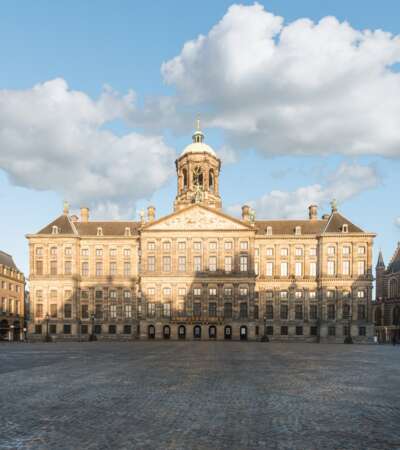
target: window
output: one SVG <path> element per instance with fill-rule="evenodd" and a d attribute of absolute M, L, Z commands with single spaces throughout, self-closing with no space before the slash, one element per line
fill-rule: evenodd
<path fill-rule="evenodd" d="M 186 288 L 179 288 L 178 291 L 178 295 L 181 296 L 181 297 L 186 295 Z"/>
<path fill-rule="evenodd" d="M 43 304 L 39 303 L 37 303 L 36 306 L 35 316 L 38 318 L 44 317 L 43 316 Z"/>
<path fill-rule="evenodd" d="M 179 316 L 181 316 L 181 317 L 185 315 L 185 303 L 184 301 L 180 301 L 179 303 L 178 301 L 177 307 L 177 311 Z"/>
<path fill-rule="evenodd" d="M 88 262 L 83 262 L 82 265 L 82 276 L 86 277 L 89 276 L 89 266 Z"/>
<path fill-rule="evenodd" d="M 199 317 L 201 316 L 201 303 L 199 302 L 195 302 L 193 305 L 193 312 L 194 316 Z"/>
<path fill-rule="evenodd" d="M 232 257 L 230 256 L 226 256 L 224 260 L 224 266 L 225 272 L 230 273 L 232 270 Z"/>
<path fill-rule="evenodd" d="M 42 332 L 42 325 L 40 324 L 36 325 L 35 326 L 35 334 L 40 334 L 41 336 Z"/>
<path fill-rule="evenodd" d="M 156 304 L 152 302 L 147 304 L 147 314 L 149 318 L 154 318 L 155 316 L 156 308 Z"/>
<path fill-rule="evenodd" d="M 242 302 L 241 304 L 240 302 L 240 318 L 247 318 L 248 316 L 248 307 L 247 303 Z"/>
<path fill-rule="evenodd" d="M 109 252 L 111 258 L 115 258 L 117 255 L 117 249 L 115 248 L 111 248 Z"/>
<path fill-rule="evenodd" d="M 129 236 L 131 235 L 131 231 L 129 227 L 125 227 L 125 236 Z"/>
<path fill-rule="evenodd" d="M 217 258 L 214 256 L 210 256 L 209 259 L 209 270 L 213 272 L 215 272 L 217 269 Z"/>
<path fill-rule="evenodd" d="M 70 247 L 66 247 L 64 250 L 64 252 L 65 256 L 69 257 L 72 256 L 72 248 Z"/>
<path fill-rule="evenodd" d="M 349 298 L 350 296 L 350 292 L 348 291 L 343 291 L 342 293 L 342 297 L 345 298 Z"/>
<path fill-rule="evenodd" d="M 227 297 L 231 297 L 232 295 L 232 288 L 224 288 L 224 295 Z"/>
<path fill-rule="evenodd" d="M 218 250 L 217 249 L 217 242 L 213 241 L 209 243 L 209 250 L 214 251 Z"/>
<path fill-rule="evenodd" d="M 41 247 L 37 247 L 36 250 L 36 256 L 40 256 L 39 257 L 43 256 L 43 248 Z"/>
<path fill-rule="evenodd" d="M 344 304 L 343 307 L 342 311 L 343 319 L 349 319 L 350 317 L 350 305 L 348 304 Z"/>
<path fill-rule="evenodd" d="M 96 262 L 96 276 L 102 276 L 103 272 L 103 266 L 102 262 Z"/>
<path fill-rule="evenodd" d="M 201 257 L 199 256 L 195 256 L 194 259 L 194 271 L 196 272 L 200 272 L 201 270 Z"/>
<path fill-rule="evenodd" d="M 303 249 L 300 247 L 296 247 L 295 252 L 295 256 L 302 256 L 303 254 Z"/>
<path fill-rule="evenodd" d="M 179 256 L 178 261 L 178 270 L 181 272 L 185 272 L 186 270 L 186 257 L 184 256 Z"/>
<path fill-rule="evenodd" d="M 214 302 L 210 302 L 208 306 L 209 306 L 208 311 L 209 318 L 210 317 L 216 317 L 217 315 L 217 304 Z"/>
<path fill-rule="evenodd" d="M 163 317 L 165 318 L 169 318 L 171 315 L 171 304 L 169 303 L 163 303 Z"/>
<path fill-rule="evenodd" d="M 98 319 L 102 319 L 103 315 L 103 309 L 101 304 L 96 304 L 95 307 L 95 318 Z"/>
<path fill-rule="evenodd" d="M 43 261 L 39 260 L 41 261 L 36 261 L 36 275 L 43 275 Z"/>
<path fill-rule="evenodd" d="M 240 244 L 240 250 L 248 250 L 248 242 L 246 241 L 241 241 Z"/>
<path fill-rule="evenodd" d="M 303 318 L 303 305 L 299 304 L 296 304 L 295 307 L 295 319 L 298 320 L 302 320 Z"/>
<path fill-rule="evenodd" d="M 117 305 L 113 304 L 111 305 L 110 306 L 110 317 L 111 319 L 115 319 L 117 316 Z"/>
<path fill-rule="evenodd" d="M 281 256 L 286 257 L 288 256 L 288 248 L 281 248 L 280 252 Z"/>
<path fill-rule="evenodd" d="M 317 247 L 311 247 L 309 250 L 309 255 L 312 256 L 316 256 L 317 249 L 315 248 Z"/>
<path fill-rule="evenodd" d="M 350 336 L 350 327 L 348 325 L 344 325 L 343 328 L 343 336 L 348 337 L 346 336 Z"/>
<path fill-rule="evenodd" d="M 232 303 L 225 303 L 224 306 L 224 317 L 227 318 L 232 318 Z"/>
<path fill-rule="evenodd" d="M 64 266 L 64 271 L 65 275 L 71 275 L 72 271 L 72 262 L 70 261 L 65 261 Z"/>
<path fill-rule="evenodd" d="M 130 258 L 131 254 L 131 252 L 129 248 L 125 248 L 123 251 L 123 254 L 124 258 Z"/>
<path fill-rule="evenodd" d="M 327 271 L 328 275 L 332 275 L 331 276 L 335 275 L 335 262 L 331 260 L 327 262 Z"/>
<path fill-rule="evenodd" d="M 186 249 L 186 242 L 182 241 L 178 242 L 178 250 L 181 251 L 185 251 Z"/>
<path fill-rule="evenodd" d="M 57 275 L 57 260 L 51 260 L 50 263 L 50 275 Z"/>
<path fill-rule="evenodd" d="M 272 336 L 274 334 L 274 330 L 273 326 L 267 326 L 266 329 L 266 334 Z"/>
<path fill-rule="evenodd" d="M 246 287 L 240 287 L 239 292 L 240 296 L 242 297 L 246 297 L 248 294 L 248 288 Z"/>
<path fill-rule="evenodd" d="M 359 336 L 366 336 L 366 327 L 359 327 Z"/>
<path fill-rule="evenodd" d="M 280 318 L 283 320 L 287 320 L 288 318 L 288 305 L 286 304 L 281 304 L 280 307 Z"/>
<path fill-rule="evenodd" d="M 233 246 L 233 245 L 232 241 L 225 241 L 224 246 L 225 250 L 229 251 L 232 250 Z"/>
<path fill-rule="evenodd" d="M 165 241 L 164 243 L 163 241 L 163 251 L 168 252 L 171 250 L 171 243 L 169 241 Z"/>
<path fill-rule="evenodd" d="M 98 227 L 97 230 L 97 236 L 103 236 L 103 232 L 102 227 Z"/>
<path fill-rule="evenodd" d="M 195 242 L 194 241 L 193 246 L 194 251 L 201 251 L 201 242 Z"/>
<path fill-rule="evenodd" d="M 360 289 L 357 293 L 357 297 L 360 298 L 365 298 L 365 291 L 361 290 Z"/>
<path fill-rule="evenodd" d="M 109 325 L 108 329 L 108 333 L 111 334 L 116 334 L 116 325 Z"/>
<path fill-rule="evenodd" d="M 336 335 L 336 330 L 335 326 L 329 326 L 328 329 L 328 336 L 333 337 Z"/>
<path fill-rule="evenodd" d="M 271 277 L 273 276 L 273 262 L 267 262 L 266 265 L 266 276 Z"/>
<path fill-rule="evenodd" d="M 328 246 L 328 247 L 327 251 L 328 255 L 332 256 L 335 255 L 335 247 L 333 246 Z"/>
<path fill-rule="evenodd" d="M 266 306 L 266 319 L 269 320 L 273 320 L 273 305 L 272 303 L 268 303 Z"/>
<path fill-rule="evenodd" d="M 359 256 L 360 255 L 365 255 L 366 251 L 364 246 L 359 246 L 357 250 Z"/>
<path fill-rule="evenodd" d="M 50 254 L 51 256 L 55 256 L 56 258 L 57 254 L 57 247 L 51 247 L 50 250 Z"/>
<path fill-rule="evenodd" d="M 348 260 L 344 260 L 343 263 L 342 270 L 342 274 L 345 275 L 350 275 L 350 261 Z"/>
<path fill-rule="evenodd" d="M 116 262 L 110 262 L 110 275 L 116 275 L 117 271 L 117 266 Z"/>
<path fill-rule="evenodd" d="M 116 290 L 110 290 L 109 295 L 110 299 L 115 300 L 116 300 L 117 296 L 117 294 Z"/>
<path fill-rule="evenodd" d="M 147 295 L 151 297 L 155 295 L 155 288 L 151 287 L 147 289 Z"/>
<path fill-rule="evenodd" d="M 131 325 L 124 325 L 123 330 L 123 334 L 130 334 L 132 333 L 132 329 Z"/>
<path fill-rule="evenodd" d="M 273 248 L 269 247 L 266 249 L 266 256 L 273 256 Z"/>
<path fill-rule="evenodd" d="M 288 263 L 286 262 L 281 262 L 280 269 L 281 267 L 280 275 L 283 277 L 287 277 L 288 275 Z"/>
<path fill-rule="evenodd" d="M 103 291 L 101 290 L 96 290 L 95 293 L 95 298 L 98 299 L 98 300 L 103 298 Z M 88 291 L 82 291 L 82 294 L 86 295 L 86 297 L 81 297 L 84 298 L 88 298 Z"/>
<path fill-rule="evenodd" d="M 129 277 L 131 274 L 131 263 L 126 261 L 124 263 L 124 275 L 125 277 Z"/>
<path fill-rule="evenodd" d="M 295 292 L 295 298 L 296 298 L 298 299 L 303 297 L 303 292 L 299 290 Z"/>
<path fill-rule="evenodd" d="M 170 298 L 171 296 L 171 288 L 167 287 L 163 288 L 163 297 L 166 298 Z"/>
<path fill-rule="evenodd" d="M 358 261 L 358 275 L 364 275 L 365 273 L 365 261 Z"/>
<path fill-rule="evenodd" d="M 53 318 L 57 318 L 57 304 L 50 304 L 50 317 Z"/>
<path fill-rule="evenodd" d="M 170 272 L 171 270 L 171 257 L 169 256 L 163 256 L 163 271 L 166 272 Z"/>
<path fill-rule="evenodd" d="M 247 272 L 248 268 L 248 258 L 249 257 L 241 255 L 243 256 L 240 256 L 240 272 Z"/>
<path fill-rule="evenodd" d="M 342 254 L 346 256 L 350 255 L 350 246 L 346 245 L 347 246 L 343 246 L 342 253 Z"/>
<path fill-rule="evenodd" d="M 193 291 L 194 296 L 201 296 L 201 288 L 194 288 Z"/>
<path fill-rule="evenodd" d="M 101 334 L 102 330 L 102 326 L 100 324 L 96 324 L 94 327 L 94 332 L 96 335 Z"/>
<path fill-rule="evenodd" d="M 273 234 L 273 230 L 271 226 L 267 226 L 266 232 L 267 236 L 271 236 Z"/>
<path fill-rule="evenodd" d="M 310 318 L 310 320 L 317 320 L 318 316 L 318 312 L 317 305 L 315 304 L 311 304 L 309 308 Z"/>
<path fill-rule="evenodd" d="M 288 292 L 286 291 L 280 291 L 280 298 L 287 298 L 288 296 Z"/>
<path fill-rule="evenodd" d="M 302 263 L 300 262 L 296 262 L 295 265 L 295 276 L 297 277 L 301 277 L 302 275 L 303 270 L 302 267 Z"/>
<path fill-rule="evenodd" d="M 288 334 L 288 327 L 286 326 L 281 326 L 281 335 L 283 336 L 287 336 Z"/>
<path fill-rule="evenodd" d="M 89 255 L 89 249 L 87 248 L 83 248 L 81 251 L 82 256 L 84 257 L 88 257 Z"/>
<path fill-rule="evenodd" d="M 301 235 L 301 226 L 296 226 L 295 229 L 295 235 Z"/>
<path fill-rule="evenodd" d="M 359 306 L 358 304 L 358 320 L 365 320 L 366 316 L 366 308 L 364 304 L 360 304 Z"/>
<path fill-rule="evenodd" d="M 310 276 L 314 277 L 316 276 L 317 266 L 315 262 L 311 262 L 310 265 Z"/>
<path fill-rule="evenodd" d="M 96 248 L 95 255 L 96 253 L 96 257 L 102 257 L 103 255 L 103 250 L 100 248 Z"/>
<path fill-rule="evenodd" d="M 301 326 L 296 326 L 296 335 L 299 336 L 303 335 L 303 327 Z"/>
<path fill-rule="evenodd" d="M 65 303 L 64 306 L 64 318 L 66 319 L 70 319 L 72 316 L 72 307 L 71 303 Z"/>
<path fill-rule="evenodd" d="M 147 245 L 147 249 L 150 251 L 155 251 L 155 242 L 151 241 L 152 242 L 148 242 Z"/>
<path fill-rule="evenodd" d="M 335 305 L 333 304 L 329 304 L 327 309 L 328 313 L 328 320 L 335 320 Z"/>
<path fill-rule="evenodd" d="M 254 319 L 259 319 L 259 309 L 258 305 L 254 305 L 253 315 Z"/>
<path fill-rule="evenodd" d="M 63 334 L 71 334 L 71 325 L 69 324 L 64 324 L 63 329 Z"/>
<path fill-rule="evenodd" d="M 149 272 L 154 272 L 155 270 L 155 256 L 148 256 L 147 261 L 147 268 Z"/>
<path fill-rule="evenodd" d="M 310 329 L 310 335 L 313 336 L 317 336 L 318 334 L 318 327 L 314 326 L 311 326 Z"/>
<path fill-rule="evenodd" d="M 209 288 L 209 296 L 216 296 L 217 294 L 217 289 L 215 288 Z"/>
<path fill-rule="evenodd" d="M 335 291 L 333 290 L 328 290 L 326 293 L 326 297 L 331 299 L 335 298 Z"/>
<path fill-rule="evenodd" d="M 87 304 L 83 304 L 82 306 L 81 304 L 81 318 L 84 319 L 88 319 L 89 317 L 89 308 Z"/>
<path fill-rule="evenodd" d="M 123 298 L 127 300 L 131 298 L 131 291 L 127 290 L 124 290 L 123 296 L 125 297 Z"/>

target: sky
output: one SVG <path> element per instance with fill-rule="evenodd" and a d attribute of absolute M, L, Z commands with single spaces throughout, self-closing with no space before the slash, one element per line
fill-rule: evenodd
<path fill-rule="evenodd" d="M 61 214 L 64 199 L 70 203 L 73 212 L 86 205 L 96 219 L 137 218 L 139 211 L 154 203 L 158 216 L 170 213 L 176 192 L 174 160 L 190 142 L 195 120 L 199 114 L 206 140 L 222 158 L 220 185 L 224 211 L 236 215 L 245 202 L 254 208 L 257 218 L 306 218 L 308 204 L 318 203 L 320 213 L 329 212 L 329 202 L 336 197 L 340 212 L 365 230 L 376 233 L 374 258 L 381 248 L 387 263 L 400 239 L 399 177 L 400 137 L 400 5 L 399 1 L 267 1 L 234 3 L 225 1 L 154 1 L 150 2 L 74 0 L 67 1 L 2 1 L 0 20 L 0 49 L 3 61 L 0 76 L 0 249 L 12 254 L 19 268 L 28 274 L 28 247 L 25 234 L 34 233 Z"/>

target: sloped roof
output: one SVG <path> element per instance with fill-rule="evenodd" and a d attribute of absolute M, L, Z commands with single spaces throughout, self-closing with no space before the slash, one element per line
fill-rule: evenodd
<path fill-rule="evenodd" d="M 387 271 L 392 273 L 399 272 L 400 272 L 400 242 L 399 242 L 392 258 L 388 266 Z"/>
<path fill-rule="evenodd" d="M 53 226 L 57 226 L 59 229 L 59 234 L 75 234 L 73 227 L 70 220 L 68 216 L 63 214 L 57 218 L 52 222 L 39 231 L 37 234 L 52 234 L 52 232 Z"/>
<path fill-rule="evenodd" d="M 14 269 L 18 271 L 18 269 L 13 260 L 12 256 L 0 250 L 0 264 L 1 264 L 10 268 Z"/>
<path fill-rule="evenodd" d="M 296 226 L 301 226 L 301 235 L 308 234 L 318 234 L 322 232 L 327 223 L 327 220 L 256 220 L 255 223 L 257 234 L 266 234 L 268 225 L 272 227 L 272 235 L 294 235 Z"/>
<path fill-rule="evenodd" d="M 138 230 L 142 224 L 140 222 L 128 221 L 90 221 L 88 222 L 75 222 L 74 225 L 79 235 L 90 236 L 97 236 L 97 230 L 100 226 L 102 229 L 103 236 L 125 236 L 125 229 L 129 227 L 131 235 L 138 234 Z"/>
<path fill-rule="evenodd" d="M 333 212 L 330 217 L 328 221 L 327 225 L 324 231 L 326 233 L 338 233 L 342 232 L 343 227 L 344 223 L 348 225 L 348 233 L 365 233 L 362 229 L 355 225 L 343 216 L 338 212 Z"/>

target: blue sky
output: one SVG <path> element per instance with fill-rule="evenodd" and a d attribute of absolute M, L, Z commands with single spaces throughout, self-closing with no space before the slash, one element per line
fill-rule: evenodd
<path fill-rule="evenodd" d="M 398 208 L 400 139 L 384 119 L 376 121 L 369 117 L 359 123 L 356 116 L 363 115 L 363 102 L 355 111 L 341 101 L 343 121 L 352 125 L 330 134 L 320 125 L 324 139 L 319 139 L 316 132 L 304 138 L 313 150 L 296 152 L 305 141 L 296 140 L 296 131 L 318 126 L 318 116 L 301 116 L 299 94 L 289 94 L 284 103 L 293 113 L 289 130 L 285 134 L 286 119 L 277 119 L 275 133 L 275 110 L 260 109 L 253 114 L 268 117 L 265 132 L 248 133 L 243 124 L 252 119 L 251 103 L 246 111 L 240 110 L 241 96 L 245 99 L 249 73 L 263 86 L 271 89 L 263 102 L 275 102 L 279 106 L 279 92 L 273 97 L 276 75 L 260 81 L 259 74 L 241 71 L 231 76 L 240 86 L 230 93 L 229 89 L 215 101 L 206 95 L 207 85 L 226 82 L 216 72 L 234 71 L 235 52 L 223 54 L 227 61 L 210 60 L 227 42 L 208 35 L 224 16 L 232 31 L 245 10 L 227 16 L 231 1 L 164 1 L 142 2 L 120 1 L 81 1 L 57 2 L 39 1 L 3 1 L 0 19 L 0 43 L 3 65 L 0 75 L 0 91 L 8 92 L 0 101 L 0 131 L 13 129 L 12 151 L 0 140 L 0 199 L 2 206 L 0 225 L 0 249 L 12 253 L 22 270 L 28 273 L 28 250 L 24 234 L 36 231 L 60 214 L 64 197 L 76 208 L 85 203 L 99 216 L 130 215 L 136 219 L 138 210 L 154 202 L 158 215 L 170 213 L 176 189 L 173 159 L 191 139 L 191 126 L 198 111 L 204 111 L 206 141 L 223 155 L 234 155 L 233 161 L 224 160 L 220 183 L 224 206 L 229 212 L 246 202 L 253 202 L 258 218 L 272 216 L 305 217 L 306 209 L 295 204 L 299 189 L 306 188 L 311 200 L 314 194 L 321 213 L 329 209 L 329 196 L 354 177 L 348 195 L 338 195 L 340 210 L 353 221 L 365 229 L 377 233 L 375 252 L 381 247 L 386 261 L 390 258 L 400 234 L 396 221 L 400 213 Z M 282 16 L 284 27 L 301 18 L 307 18 L 316 23 L 326 16 L 335 16 L 340 24 L 346 20 L 353 30 L 380 29 L 393 35 L 400 34 L 398 1 L 336 1 L 270 1 L 258 2 L 275 17 Z M 320 92 L 336 107 L 329 93 L 321 88 L 368 91 L 370 86 L 379 86 L 376 96 L 365 102 L 365 108 L 372 109 L 377 105 L 377 117 L 391 117 L 400 103 L 382 78 L 365 79 L 362 75 L 380 64 L 394 74 L 398 73 L 399 53 L 382 63 L 379 57 L 393 44 L 388 38 L 364 66 L 348 61 L 352 70 L 331 80 L 330 70 L 322 69 L 318 79 Z M 74 100 L 53 122 L 29 96 L 33 86 L 62 78 L 68 87 L 61 84 L 43 89 L 39 95 L 79 92 L 85 99 Z M 172 65 L 166 74 L 161 65 L 181 54 L 184 43 L 197 38 L 200 33 L 208 38 L 207 47 L 200 52 L 183 57 L 184 77 Z M 135 132 L 135 137 L 127 143 L 129 152 L 121 151 L 121 164 L 108 173 L 109 160 L 102 160 L 102 146 Z M 69 127 L 80 127 L 80 119 L 84 124 L 84 137 L 67 159 L 68 145 L 52 152 Z M 96 137 L 89 153 L 100 161 L 85 170 L 85 146 L 96 129 L 108 130 L 111 135 Z M 321 105 L 309 84 L 295 79 L 306 105 Z M 103 93 L 105 84 L 121 95 L 111 94 L 101 106 L 86 106 L 86 98 L 95 103 Z M 33 141 L 30 126 L 37 115 L 36 127 L 48 127 L 34 137 L 35 145 L 24 145 L 24 141 Z M 306 55 L 320 38 L 310 35 L 299 50 Z M 173 107 L 165 115 L 158 107 L 164 99 L 174 99 Z M 252 28 L 255 18 L 268 21 L 263 11 L 256 10 L 247 27 Z M 357 143 L 365 139 L 377 148 L 357 150 Z M 290 205 L 280 214 L 276 198 L 270 191 L 278 192 L 278 200 Z M 109 188 L 95 188 L 114 180 L 116 184 L 115 193 L 109 194 Z M 292 62 L 289 55 L 284 54 L 285 65 L 279 66 L 283 75 Z M 123 98 L 130 89 L 135 92 L 135 106 Z M 89 187 L 75 188 L 76 184 L 85 183 L 85 177 L 93 178 Z M 371 122 L 377 130 L 370 138 L 365 132 Z M 149 181 L 153 163 L 157 169 L 158 179 Z M 18 111 L 7 107 L 19 95 Z M 144 118 L 143 107 L 150 98 L 154 101 L 147 108 L 150 113 Z M 148 157 L 145 149 L 154 145 L 157 150 Z M 70 161 L 82 157 L 82 169 Z M 237 53 L 246 59 L 246 48 L 238 48 Z M 329 33 L 336 33 L 336 24 L 327 26 Z M 192 92 L 203 96 L 200 100 L 190 99 Z M 241 23 L 239 33 L 246 33 L 246 24 Z M 339 40 L 337 54 L 344 53 Z M 43 165 L 43 158 L 51 159 L 51 164 Z M 14 160 L 26 163 L 23 170 Z M 102 178 L 94 177 L 99 166 Z M 192 56 L 198 65 L 190 68 Z M 101 201 L 102 196 L 108 196 L 106 206 Z M 222 36 L 226 28 L 220 28 L 218 36 Z M 133 174 L 120 176 L 126 169 Z M 162 143 L 153 139 L 161 135 Z M 231 93 L 237 97 L 230 103 Z M 117 149 L 126 144 L 123 139 Z M 400 89 L 397 79 L 392 82 Z M 254 2 L 240 2 L 252 6 Z M 301 70 L 301 61 L 295 64 Z"/>

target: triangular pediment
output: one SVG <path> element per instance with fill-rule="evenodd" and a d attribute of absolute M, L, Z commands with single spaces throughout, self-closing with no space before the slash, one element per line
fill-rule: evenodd
<path fill-rule="evenodd" d="M 145 230 L 246 230 L 253 229 L 252 227 L 235 218 L 203 206 L 197 205 L 193 205 L 180 211 L 173 213 L 145 226 Z"/>

